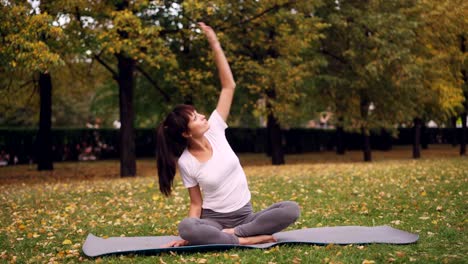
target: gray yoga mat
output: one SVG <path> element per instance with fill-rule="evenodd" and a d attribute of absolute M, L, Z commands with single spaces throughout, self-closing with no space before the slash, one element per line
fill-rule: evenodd
<path fill-rule="evenodd" d="M 390 244 L 406 244 L 415 243 L 420 236 L 387 226 L 366 227 L 362 226 L 338 226 L 334 227 L 329 227 L 311 228 L 287 231 L 274 234 L 278 242 L 252 245 L 215 244 L 186 246 L 179 247 L 163 248 L 162 245 L 181 238 L 178 236 L 155 236 L 133 237 L 116 237 L 102 238 L 89 234 L 83 245 L 83 250 L 84 254 L 90 257 L 94 257 L 112 254 L 127 254 L 131 253 L 144 254 L 154 254 L 171 251 L 174 252 L 188 252 L 218 250 L 225 250 L 235 248 L 254 248 L 263 249 L 282 244 L 294 244 L 301 243 L 305 244 L 322 245 L 334 244 L 338 245 L 379 243 Z"/>

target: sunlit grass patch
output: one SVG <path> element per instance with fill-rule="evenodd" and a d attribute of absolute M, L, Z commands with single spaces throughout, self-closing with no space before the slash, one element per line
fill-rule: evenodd
<path fill-rule="evenodd" d="M 112 256 L 100 258 L 104 263 L 220 263 L 361 263 L 365 261 L 379 263 L 464 263 L 468 252 L 466 231 L 468 160 L 462 157 L 437 158 L 431 157 L 416 161 L 409 158 L 379 158 L 373 163 L 353 162 L 333 158 L 330 153 L 327 161 L 321 162 L 315 154 L 290 157 L 289 164 L 282 166 L 259 165 L 269 161 L 260 155 L 241 155 L 252 193 L 252 202 L 255 210 L 259 210 L 275 202 L 283 200 L 295 200 L 301 205 L 302 216 L 290 229 L 326 226 L 351 225 L 386 225 L 420 234 L 420 239 L 417 244 L 401 246 L 387 245 L 359 245 L 318 247 L 305 245 L 281 246 L 266 250 L 232 250 L 224 252 L 208 252 L 193 254 L 163 254 L 155 256 Z M 18 178 L 0 186 L 0 262 L 33 263 L 95 261 L 84 256 L 81 252 L 81 247 L 88 232 L 100 236 L 139 236 L 176 234 L 179 221 L 187 215 L 189 201 L 186 191 L 177 177 L 174 195 L 170 198 L 164 198 L 158 191 L 153 160 L 138 161 L 140 177 L 120 179 L 117 175 L 119 166 L 117 161 L 82 163 L 56 164 L 58 174 L 53 180 L 44 179 L 40 181 Z M 79 166 L 78 170 L 89 174 L 88 178 L 73 179 L 65 174 L 75 166 Z M 34 170 L 27 167 L 17 167 L 16 175 L 27 172 L 34 178 Z"/>

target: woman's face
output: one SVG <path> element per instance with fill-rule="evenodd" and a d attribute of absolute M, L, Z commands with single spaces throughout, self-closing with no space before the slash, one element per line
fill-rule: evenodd
<path fill-rule="evenodd" d="M 194 111 L 190 117 L 190 120 L 188 124 L 188 130 L 189 128 L 188 134 L 189 136 L 197 138 L 203 136 L 203 135 L 209 128 L 210 127 L 208 122 L 204 115 L 200 114 L 196 111 Z"/>

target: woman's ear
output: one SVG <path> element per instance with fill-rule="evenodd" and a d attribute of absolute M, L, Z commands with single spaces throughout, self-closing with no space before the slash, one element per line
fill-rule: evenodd
<path fill-rule="evenodd" d="M 183 132 L 182 135 L 182 136 L 187 139 L 191 137 L 191 134 L 187 132 Z"/>

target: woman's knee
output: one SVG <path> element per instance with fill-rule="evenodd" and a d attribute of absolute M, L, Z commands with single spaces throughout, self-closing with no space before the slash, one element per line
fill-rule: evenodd
<path fill-rule="evenodd" d="M 286 216 L 291 222 L 295 222 L 300 216 L 300 209 L 299 205 L 295 202 L 291 201 L 285 201 L 283 206 L 284 206 Z"/>
<path fill-rule="evenodd" d="M 186 240 L 190 240 L 190 237 L 194 235 L 195 235 L 197 228 L 198 225 L 197 218 L 185 218 L 179 223 L 178 228 L 178 229 L 180 237 Z"/>

